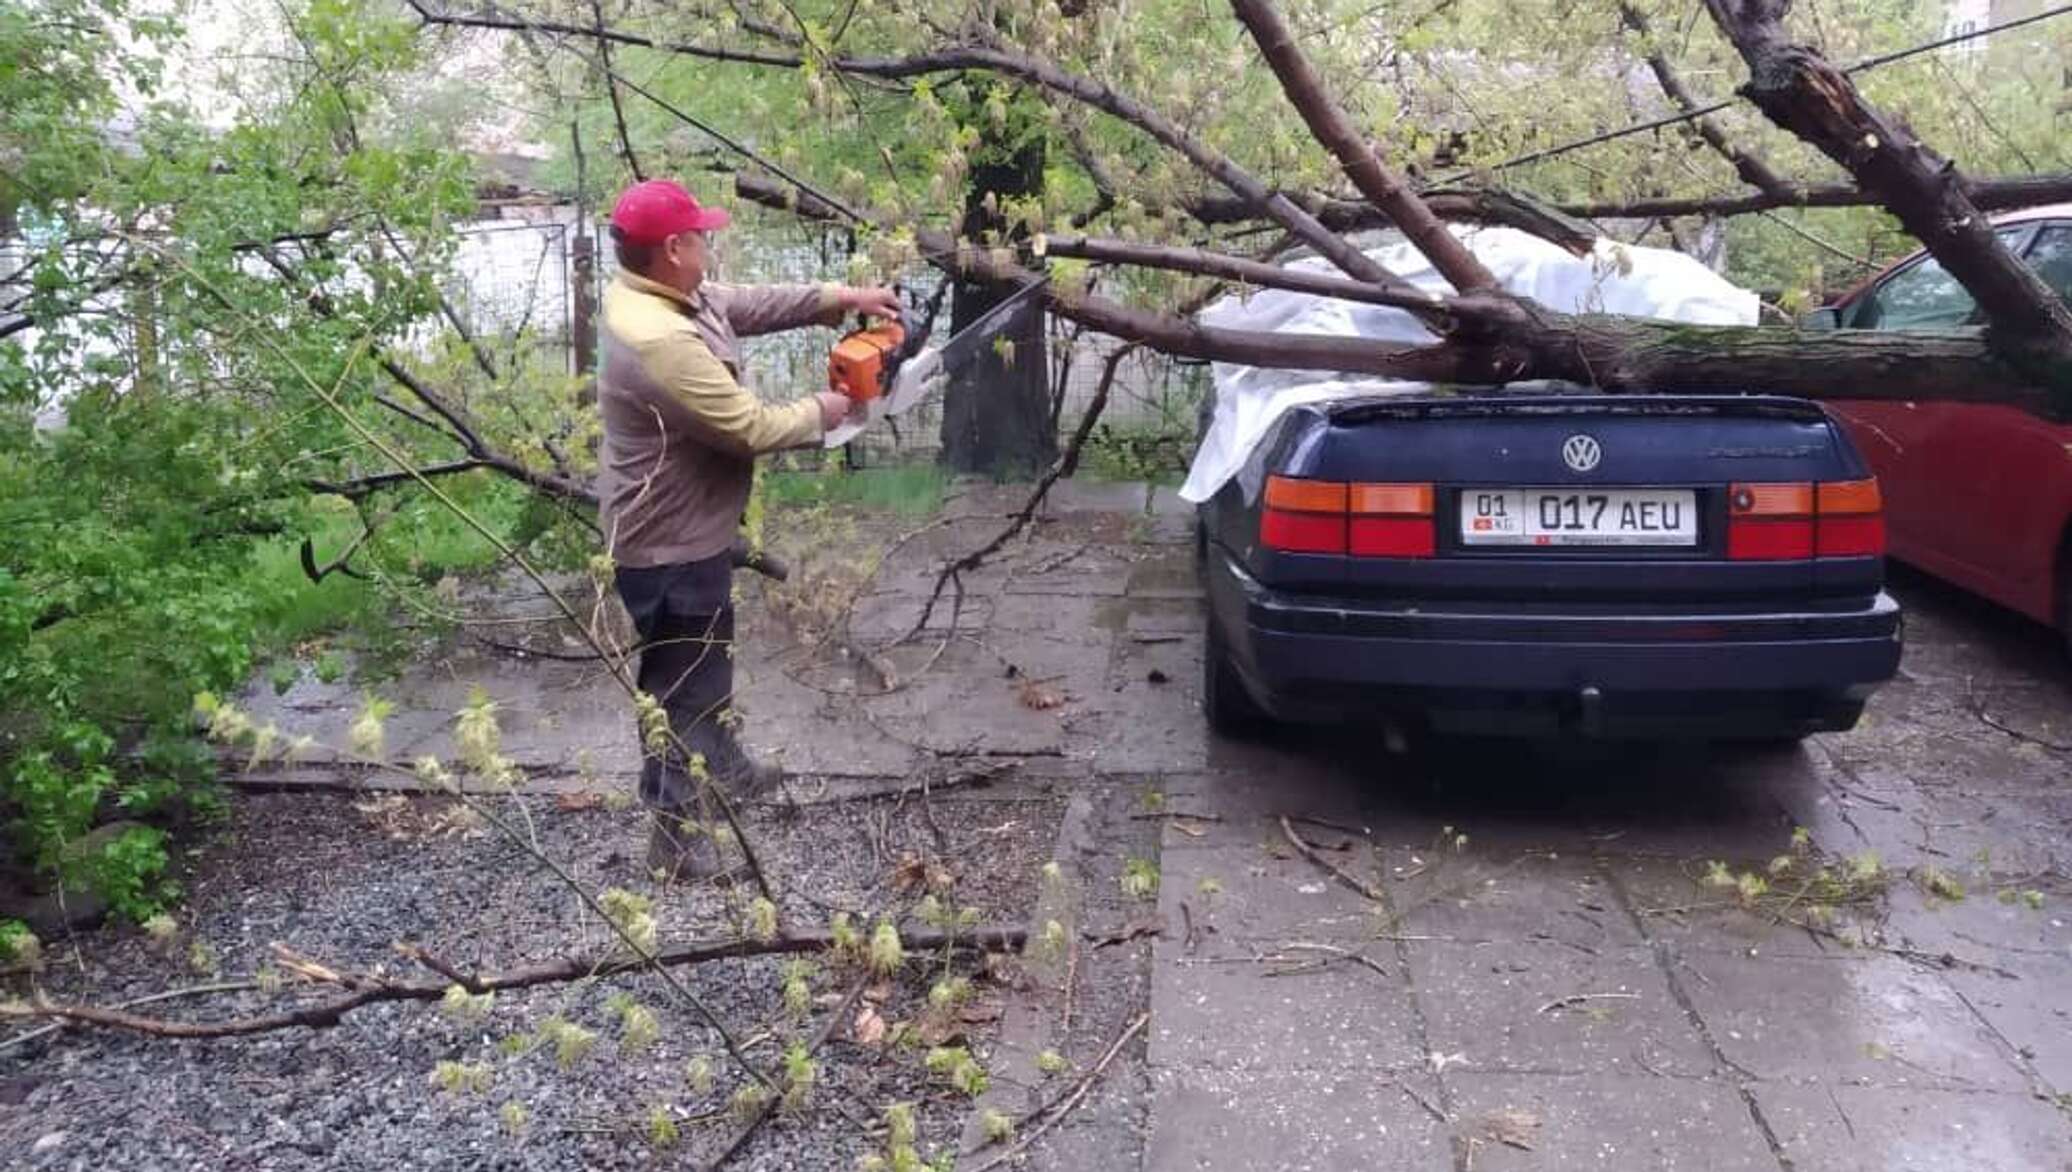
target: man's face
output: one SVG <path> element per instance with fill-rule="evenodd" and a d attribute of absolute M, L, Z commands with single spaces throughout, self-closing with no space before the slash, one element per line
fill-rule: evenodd
<path fill-rule="evenodd" d="M 668 271 L 662 278 L 663 282 L 688 296 L 695 293 L 706 277 L 711 252 L 710 233 L 694 231 L 679 234 L 668 239 L 663 250 L 663 262 Z"/>

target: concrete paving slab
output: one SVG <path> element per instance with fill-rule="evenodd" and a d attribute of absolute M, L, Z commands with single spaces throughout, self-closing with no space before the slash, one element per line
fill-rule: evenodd
<path fill-rule="evenodd" d="M 1976 874 L 1958 870 L 1953 874 L 1968 887 L 1965 899 L 1952 901 L 1929 895 L 1914 882 L 1902 882 L 1888 895 L 1886 927 L 1893 939 L 1925 952 L 2001 963 L 2005 956 L 2054 958 L 2072 965 L 2072 883 L 2046 876 L 1983 880 Z M 2040 896 L 2040 906 L 2031 906 L 2026 892 Z"/>
<path fill-rule="evenodd" d="M 1391 1078 L 1364 1071 L 1277 1071 L 1245 1073 L 1192 1070 L 1154 1070 L 1153 1087 L 1157 1103 L 1143 1166 L 1146 1172 L 1248 1172 L 1270 1168 L 1286 1172 L 1343 1172 L 1354 1169 L 1388 1169 L 1392 1172 L 1443 1172 L 1454 1167 L 1442 1127 Z M 1426 1084 L 1411 1083 L 1428 1102 L 1436 1097 Z"/>
<path fill-rule="evenodd" d="M 1177 600 L 1201 600 L 1205 595 L 1191 548 L 1158 552 L 1137 562 L 1130 574 L 1127 593 L 1134 598 Z"/>
<path fill-rule="evenodd" d="M 1754 1077 L 1887 1086 L 1920 1086 L 2012 1091 L 2025 1090 L 2027 1081 L 2012 1057 L 1939 974 L 1891 956 L 1820 960 L 1687 950 L 1674 962 L 1683 988 L 1726 1059 Z"/>
<path fill-rule="evenodd" d="M 1410 966 L 1431 1049 L 1468 1069 L 1547 1073 L 1709 1076 L 1718 1066 L 1647 948 L 1610 949 L 1593 954 L 1556 944 L 1458 944 L 1412 941 L 1409 947 Z"/>
<path fill-rule="evenodd" d="M 1444 1077 L 1453 1103 L 1456 1168 L 1466 1163 L 1478 1172 L 1556 1169 L 1646 1169 L 1655 1172 L 1775 1172 L 1777 1161 L 1739 1091 L 1727 1082 L 1651 1077 L 1450 1073 Z"/>
<path fill-rule="evenodd" d="M 1141 642 L 1155 641 L 1159 636 L 1174 634 L 1199 634 L 1204 630 L 1206 621 L 1205 608 L 1198 599 L 1190 597 L 1163 597 L 1133 594 L 1126 597 L 1121 612 L 1123 631 L 1128 637 Z"/>
<path fill-rule="evenodd" d="M 1795 1168 L 1839 1172 L 1949 1172 L 1958 1168 L 1997 1172 L 2064 1172 L 2072 1145 L 2072 1124 L 2059 1109 L 2023 1094 L 1945 1092 L 1915 1088 L 1758 1084 L 1752 1091 L 1783 1152 Z"/>
<path fill-rule="evenodd" d="M 1105 596 L 1010 594 L 993 599 L 988 628 L 995 636 L 1005 632 L 1067 636 L 1085 632 L 1113 631 L 1124 604 Z"/>
<path fill-rule="evenodd" d="M 1216 816 L 1202 845 L 1253 845 L 1269 837 L 1282 840 L 1276 819 L 1283 815 L 1315 818 L 1362 827 L 1375 825 L 1371 785 L 1345 775 L 1329 761 L 1307 751 L 1300 743 L 1279 741 L 1233 742 L 1211 736 L 1207 739 L 1205 767 L 1168 780 L 1166 790 L 1169 808 Z"/>
<path fill-rule="evenodd" d="M 1769 857 L 1788 846 L 1791 824 L 1779 811 L 1776 784 L 1815 785 L 1796 754 L 1757 753 L 1747 749 L 1660 745 L 1549 746 L 1530 742 L 1445 740 L 1432 742 L 1407 758 L 1388 757 L 1372 744 L 1345 757 L 1376 802 L 1375 818 L 1416 826 L 1415 838 L 1428 841 L 1447 825 L 1488 847 L 1585 853 L 1650 854 L 1676 858 Z"/>
<path fill-rule="evenodd" d="M 1095 751 L 1097 768 L 1109 772 L 1195 772 L 1207 767 L 1210 735 L 1200 708 L 1197 679 L 1200 649 L 1197 637 L 1187 635 L 1174 642 L 1141 644 L 1125 640 L 1116 643 L 1107 668 L 1104 690 L 1089 705 L 1115 714 L 1105 724 Z"/>
<path fill-rule="evenodd" d="M 1387 850 L 1384 861 L 1389 893 L 1404 933 L 1436 935 L 1463 941 L 1554 942 L 1585 950 L 1639 945 L 1644 941 L 1596 862 L 1587 856 L 1558 852 L 1489 850 L 1470 842 L 1459 849 L 1443 844 L 1404 845 Z"/>
<path fill-rule="evenodd" d="M 1306 940 L 1352 945 L 1369 942 L 1380 925 L 1379 906 L 1337 882 L 1302 858 L 1270 853 L 1278 838 L 1253 849 L 1188 849 L 1191 837 L 1168 825 L 1162 857 L 1160 912 L 1171 936 L 1182 935 L 1189 915 L 1198 930 L 1197 954 L 1204 956 L 1250 954 L 1262 946 L 1280 942 Z M 1363 847 L 1330 856 L 1341 866 L 1358 871 Z M 1388 948 L 1383 945 L 1375 954 L 1394 964 Z"/>
<path fill-rule="evenodd" d="M 1149 1056 L 1152 1067 L 1203 1068 L 1234 1076 L 1298 1070 L 1373 1071 L 1414 1069 L 1426 1061 L 1415 1041 L 1415 1015 L 1410 995 L 1392 968 L 1388 976 L 1355 964 L 1337 963 L 1287 976 L 1267 976 L 1270 967 L 1239 959 L 1177 956 L 1170 940 L 1162 939 L 1154 949 Z"/>
<path fill-rule="evenodd" d="M 1758 955 L 1818 959 L 1857 955 L 1845 945 L 1769 916 L 1748 911 L 1723 892 L 1703 885 L 1704 865 L 1692 861 L 1643 856 L 1604 859 L 1605 873 L 1623 890 L 1626 900 L 1650 938 L 1667 942 L 1674 948 L 1694 947 L 1722 951 L 1740 951 Z M 1837 934 L 1854 939 L 1859 931 L 1876 940 L 1881 929 L 1877 922 L 1846 908 L 1835 910 L 1829 925 Z M 1733 860 L 1731 865 L 1763 872 L 1764 860 Z"/>
<path fill-rule="evenodd" d="M 1052 488 L 1045 501 L 1047 512 L 1054 515 L 1081 512 L 1113 514 L 1136 514 L 1148 511 L 1151 494 L 1150 486 L 1140 482 L 1107 481 L 1084 478 L 1059 480 Z"/>
<path fill-rule="evenodd" d="M 852 612 L 850 631 L 859 642 L 872 647 L 903 637 L 913 629 L 926 605 L 931 581 L 914 589 L 875 592 L 858 600 Z M 954 592 L 946 592 L 930 613 L 928 631 L 938 634 L 952 629 L 952 618 L 958 632 L 977 633 L 988 628 L 996 603 L 993 596 L 973 592 L 967 584 L 967 594 L 961 606 L 955 605 Z"/>
<path fill-rule="evenodd" d="M 2072 958 L 2001 955 L 1995 962 L 2011 976 L 1975 971 L 1953 971 L 1945 975 L 1950 985 L 1992 1028 L 2028 1062 L 2056 1096 L 2072 1096 L 2072 996 Z"/>

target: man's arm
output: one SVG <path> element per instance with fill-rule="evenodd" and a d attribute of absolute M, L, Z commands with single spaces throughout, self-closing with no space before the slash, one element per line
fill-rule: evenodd
<path fill-rule="evenodd" d="M 886 318 L 897 314 L 898 298 L 890 289 L 846 287 L 832 284 L 744 286 L 707 284 L 701 288 L 701 295 L 710 297 L 713 308 L 726 317 L 736 336 L 749 337 L 812 325 L 835 326 L 849 313 L 864 313 Z"/>
<path fill-rule="evenodd" d="M 817 443 L 827 428 L 840 424 L 849 402 L 840 395 L 824 392 L 789 404 L 767 404 L 739 385 L 725 366 L 715 357 L 695 329 L 687 323 L 641 355 L 643 365 L 666 394 L 669 405 L 682 415 L 664 422 L 686 424 L 714 445 L 749 456 Z"/>

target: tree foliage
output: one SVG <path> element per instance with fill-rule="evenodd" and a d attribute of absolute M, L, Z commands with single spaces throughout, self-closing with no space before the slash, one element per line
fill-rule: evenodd
<path fill-rule="evenodd" d="M 419 493 L 356 485 L 365 474 L 393 471 L 343 423 L 347 411 L 426 466 L 465 463 L 486 451 L 545 476 L 555 467 L 548 446 L 578 459 L 586 450 L 574 425 L 574 381 L 524 339 L 482 339 L 483 364 L 450 330 L 435 334 L 457 222 L 471 212 L 471 164 L 401 103 L 425 65 L 413 27 L 387 6 L 324 0 L 289 10 L 283 76 L 234 111 L 195 109 L 153 85 L 177 27 L 112 0 L 7 0 L 0 7 L 1 198 L 15 230 L 0 261 L 0 738 L 0 799 L 22 860 L 104 889 L 132 914 L 148 914 L 166 858 L 157 838 L 131 838 L 89 858 L 65 847 L 110 812 L 175 819 L 207 810 L 208 756 L 183 747 L 189 696 L 238 686 L 265 659 L 283 684 L 304 670 L 337 673 L 341 657 L 322 637 L 352 619 L 365 628 L 360 649 L 395 640 L 380 595 L 405 595 L 413 620 L 435 626 L 447 608 L 435 588 L 448 571 L 487 563 L 490 551 Z M 573 557 L 581 524 L 508 477 L 473 472 L 448 485 L 519 540 L 556 542 Z M 373 582 L 304 575 L 303 541 L 319 563 L 351 549 L 350 568 Z M 551 414 L 562 420 L 566 448 L 525 425 Z M 413 393 L 383 362 L 416 379 L 439 404 Z M 298 368 L 332 391 L 335 409 L 298 377 Z"/>

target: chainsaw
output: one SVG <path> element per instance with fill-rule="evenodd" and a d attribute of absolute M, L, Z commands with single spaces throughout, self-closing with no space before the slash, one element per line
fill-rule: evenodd
<path fill-rule="evenodd" d="M 932 324 L 940 305 L 941 290 L 924 319 L 916 320 L 910 310 L 902 310 L 901 319 L 863 326 L 842 336 L 829 356 L 829 389 L 848 397 L 854 405 L 848 421 L 825 434 L 824 445 L 830 449 L 846 444 L 876 422 L 907 413 L 993 348 L 1000 337 L 1012 335 L 1042 303 L 1038 295 L 1048 279 L 1040 276 L 1024 284 L 977 319 L 938 345 L 927 345 Z"/>

